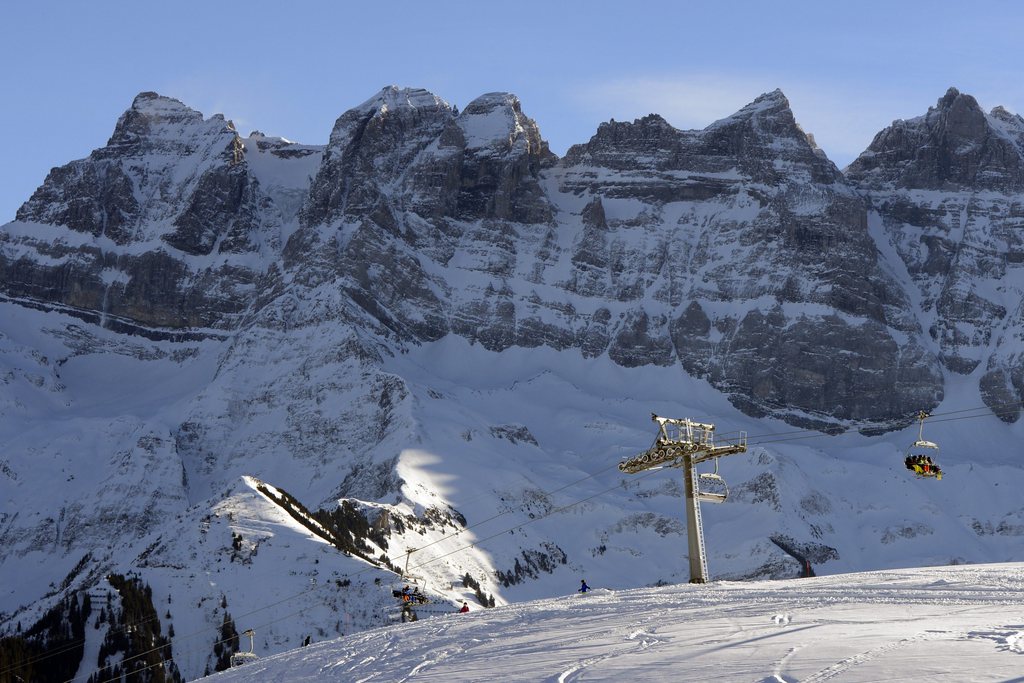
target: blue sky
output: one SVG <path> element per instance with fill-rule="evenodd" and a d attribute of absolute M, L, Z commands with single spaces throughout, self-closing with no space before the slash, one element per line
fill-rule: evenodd
<path fill-rule="evenodd" d="M 1024 80 L 1021 75 L 1024 4 L 1007 1 L 932 2 L 772 2 L 600 2 L 485 2 L 243 2 L 15 2 L 0 6 L 0 127 L 6 138 L 0 149 L 0 223 L 10 219 L 52 167 L 83 156 L 106 142 L 117 119 L 138 92 L 150 89 L 179 99 L 205 114 L 224 113 L 245 134 L 254 129 L 308 143 L 325 143 L 335 119 L 388 84 L 424 87 L 460 107 L 486 91 L 514 91 L 557 154 L 590 138 L 600 121 L 629 120 L 655 111 L 679 128 L 702 127 L 735 111 L 761 93 L 782 87 L 799 121 L 839 166 L 846 166 L 891 120 L 921 115 L 952 85 L 975 96 L 986 110 L 999 104 L 1024 113 Z"/>

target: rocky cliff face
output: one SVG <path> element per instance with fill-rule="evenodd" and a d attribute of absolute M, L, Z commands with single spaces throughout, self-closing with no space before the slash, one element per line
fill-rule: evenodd
<path fill-rule="evenodd" d="M 867 226 L 865 203 L 797 125 L 785 97 L 778 91 L 762 96 L 736 114 L 699 131 L 676 131 L 655 114 L 632 123 L 604 123 L 590 142 L 570 149 L 557 175 L 561 194 L 587 202 L 567 288 L 594 298 L 627 304 L 609 331 L 608 353 L 618 362 L 671 364 L 677 358 L 691 375 L 707 378 L 736 404 L 756 414 L 774 413 L 805 424 L 820 419 L 886 420 L 917 404 L 933 405 L 941 396 L 941 377 L 933 358 L 915 341 L 919 329 L 899 284 L 881 270 Z"/>
<path fill-rule="evenodd" d="M 89 157 L 52 170 L 42 186 L 17 212 L 16 221 L 4 230 L 0 264 L 5 295 L 36 305 L 57 306 L 94 323 L 158 336 L 214 328 L 233 328 L 253 301 L 252 294 L 269 265 L 279 258 L 284 232 L 297 207 L 280 210 L 248 166 L 246 147 L 231 123 L 216 115 L 207 120 L 178 101 L 151 93 L 141 93 L 118 122 L 107 146 L 92 153 Z M 286 156 L 277 165 L 295 165 Z"/>
<path fill-rule="evenodd" d="M 632 123 L 604 123 L 592 139 L 557 161 L 513 94 L 491 93 L 471 102 L 460 114 L 428 91 L 391 88 L 340 116 L 323 151 L 255 135 L 245 141 L 219 116 L 208 120 L 174 100 L 144 92 L 121 119 L 107 147 L 53 172 L 4 234 L 4 286 L 6 295 L 40 306 L 60 305 L 100 324 L 157 334 L 236 329 L 243 317 L 322 287 L 340 288 L 348 301 L 343 319 L 368 326 L 399 344 L 432 341 L 455 333 L 496 352 L 513 346 L 579 348 L 588 358 L 605 354 L 623 366 L 680 365 L 690 374 L 707 379 L 746 411 L 816 425 L 857 421 L 888 423 L 942 398 L 942 381 L 934 356 L 919 343 L 919 323 L 898 284 L 880 267 L 867 225 L 867 205 L 799 127 L 782 92 L 772 92 L 702 131 L 677 131 L 655 114 Z M 287 292 L 281 277 L 304 290 Z M 957 109 L 951 120 L 971 119 Z M 61 229 L 75 238 L 54 239 Z"/>
<path fill-rule="evenodd" d="M 867 150 L 847 169 L 847 177 L 868 196 L 885 242 L 893 249 L 915 285 L 912 296 L 920 301 L 919 309 L 943 366 L 957 374 L 978 373 L 983 399 L 1005 420 L 1016 421 L 1024 382 L 1024 365 L 1020 356 L 1022 317 L 1019 269 L 1024 261 L 1024 249 L 1019 228 L 1024 210 L 1021 197 L 1024 184 L 1024 120 L 998 107 L 986 115 L 973 97 L 951 89 L 924 116 L 896 123 L 879 133 Z"/>
<path fill-rule="evenodd" d="M 539 169 L 553 160 L 533 121 L 523 115 L 517 97 L 496 92 L 476 99 L 457 116 L 446 103 L 424 91 L 388 88 L 337 121 L 320 170 L 312 184 L 300 231 L 286 253 L 285 268 L 294 263 L 304 282 L 336 279 L 354 301 L 402 341 L 436 340 L 451 332 L 497 339 L 508 311 L 475 289 L 460 297 L 461 283 L 449 282 L 445 274 L 459 270 L 481 271 L 479 278 L 508 278 L 518 246 L 512 225 L 550 220 L 551 208 L 539 185 Z M 472 303 L 468 310 L 456 310 L 468 298 Z"/>
<path fill-rule="evenodd" d="M 897 284 L 879 268 L 866 220 L 867 205 L 799 128 L 784 96 L 775 91 L 704 131 L 679 132 L 655 115 L 630 124 L 606 123 L 589 143 L 575 147 L 557 163 L 513 95 L 491 94 L 472 102 L 457 117 L 446 104 L 426 92 L 389 89 L 338 119 L 303 215 L 303 226 L 288 250 L 305 282 L 336 278 L 352 299 L 400 340 L 429 341 L 456 333 L 497 352 L 512 346 L 578 348 L 589 357 L 606 354 L 624 366 L 681 364 L 691 374 L 707 378 L 749 412 L 778 414 L 806 425 L 848 420 L 887 421 L 942 398 L 941 379 L 935 359 L 917 343 L 918 324 Z M 842 354 L 824 353 L 838 343 Z"/>

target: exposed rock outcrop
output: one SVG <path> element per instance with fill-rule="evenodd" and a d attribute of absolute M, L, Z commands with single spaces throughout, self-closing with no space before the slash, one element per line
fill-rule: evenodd
<path fill-rule="evenodd" d="M 280 242 L 282 226 L 288 221 L 274 206 L 246 165 L 244 145 L 231 123 L 218 114 L 208 119 L 174 99 L 142 92 L 120 119 L 107 145 L 83 159 L 52 170 L 43 184 L 19 210 L 15 221 L 0 234 L 0 277 L 5 295 L 57 306 L 86 318 L 157 336 L 180 330 L 232 327 L 251 304 L 251 293 L 263 274 L 263 266 L 253 267 L 253 254 Z"/>
<path fill-rule="evenodd" d="M 1024 211 L 1024 120 L 998 106 L 986 115 L 974 98 L 951 88 L 924 116 L 896 122 L 878 134 L 869 147 L 846 171 L 848 178 L 867 194 L 877 215 L 886 248 L 894 250 L 918 290 L 911 295 L 920 301 L 920 312 L 943 365 L 954 373 L 969 374 L 980 368 L 980 388 L 983 399 L 1003 420 L 1016 421 L 1024 383 L 1024 362 L 1019 351 L 1024 319 L 1020 303 L 1024 290 L 1016 283 L 1024 257 L 1024 247 L 1019 228 Z"/>

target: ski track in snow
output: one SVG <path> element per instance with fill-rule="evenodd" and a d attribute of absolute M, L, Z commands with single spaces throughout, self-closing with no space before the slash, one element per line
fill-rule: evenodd
<path fill-rule="evenodd" d="M 436 655 L 428 657 L 412 668 L 408 675 L 398 680 L 403 682 L 414 678 L 424 670 L 449 658 L 464 653 L 463 648 L 452 647 L 439 650 Z"/>
<path fill-rule="evenodd" d="M 865 683 L 869 681 L 1007 681 L 1019 678 L 1024 650 L 1024 625 L 1018 620 L 1024 592 L 1024 565 L 1012 564 L 901 570 L 775 582 L 719 582 L 699 587 L 680 585 L 547 599 L 386 627 L 262 659 L 244 669 L 215 675 L 217 682 L 259 680 L 298 683 L 340 680 L 369 683 L 431 681 L 462 683 L 490 680 L 571 683 L 586 681 L 623 681 L 711 680 L 741 683 Z"/>
<path fill-rule="evenodd" d="M 783 672 L 787 663 L 794 655 L 806 646 L 801 644 L 789 648 L 785 655 L 778 660 L 775 664 L 773 674 L 769 678 L 765 679 L 765 683 L 789 683 L 788 679 L 784 678 Z"/>
<path fill-rule="evenodd" d="M 655 614 L 624 627 L 614 629 L 613 634 L 624 634 L 624 640 L 632 642 L 638 640 L 637 647 L 642 650 L 666 642 L 670 639 L 655 637 L 654 632 L 658 630 L 649 626 L 653 622 L 663 621 L 669 614 L 669 610 L 662 610 Z M 610 659 L 620 656 L 624 653 L 616 650 L 606 654 L 583 658 L 571 665 L 558 675 L 547 680 L 559 683 L 571 683 L 580 679 L 587 668 Z M 577 639 L 576 643 L 583 643 L 590 639 L 594 636 Z"/>
<path fill-rule="evenodd" d="M 883 655 L 890 653 L 909 644 L 928 639 L 933 639 L 950 635 L 942 631 L 934 634 L 927 632 L 921 632 L 909 638 L 904 638 L 855 654 L 805 678 L 801 679 L 801 683 L 814 683 L 831 679 L 845 673 L 851 669 Z"/>

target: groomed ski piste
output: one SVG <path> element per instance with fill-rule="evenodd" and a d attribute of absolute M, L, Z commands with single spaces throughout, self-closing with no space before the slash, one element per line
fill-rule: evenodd
<path fill-rule="evenodd" d="M 1024 563 L 1015 563 L 890 570 L 791 580 L 672 585 L 628 590 L 594 587 L 594 591 L 461 614 L 453 613 L 313 644 L 202 679 L 222 683 L 234 681 L 350 681 L 354 682 L 441 681 L 448 683 L 487 681 L 724 681 L 778 683 L 909 681 L 1024 681 Z"/>

